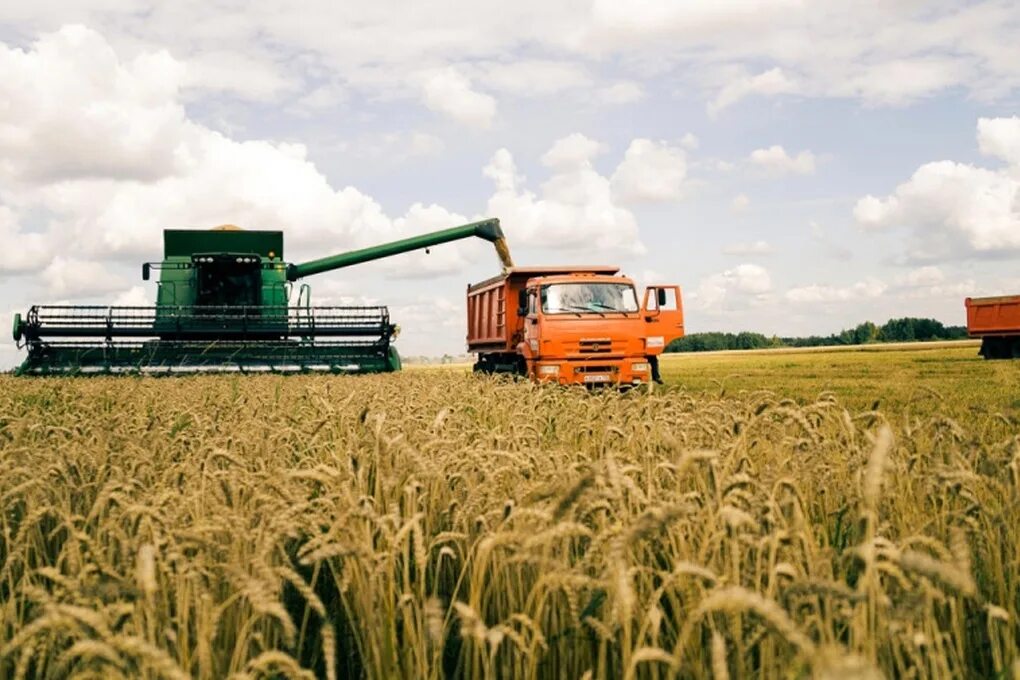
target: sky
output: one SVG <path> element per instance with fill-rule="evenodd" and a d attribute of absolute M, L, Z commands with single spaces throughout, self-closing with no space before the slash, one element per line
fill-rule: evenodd
<path fill-rule="evenodd" d="M 724 3 L 636 0 L 374 3 L 182 0 L 173 3 L 115 0 L 0 2 L 0 367 L 12 367 L 24 356 L 10 339 L 11 317 L 35 304 L 152 304 L 156 284 L 140 280 L 141 262 L 161 260 L 163 228 L 207 228 L 226 223 L 285 232 L 287 260 L 300 261 L 488 217 L 499 217 L 517 264 L 617 264 L 639 284 L 674 283 L 683 287 L 687 332 L 751 330 L 778 335 L 828 334 L 867 320 L 923 315 L 962 325 L 965 296 L 1020 293 L 1020 6 L 1012 2 L 733 0 Z M 402 333 L 397 343 L 403 355 L 462 354 L 465 350 L 465 286 L 499 272 L 492 246 L 481 241 L 452 244 L 310 278 L 313 304 L 387 304 Z"/>

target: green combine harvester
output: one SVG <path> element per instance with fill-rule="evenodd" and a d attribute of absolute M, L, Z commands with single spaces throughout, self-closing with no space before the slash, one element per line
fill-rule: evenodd
<path fill-rule="evenodd" d="M 164 230 L 164 261 L 143 264 L 142 277 L 147 281 L 154 269 L 159 271 L 157 304 L 153 307 L 86 306 L 32 306 L 25 317 L 15 314 L 13 336 L 19 347 L 27 348 L 28 356 L 15 373 L 26 375 L 109 373 L 266 372 L 299 372 L 368 373 L 400 370 L 400 358 L 392 342 L 395 330 L 386 306 L 311 307 L 309 285 L 300 284 L 295 305 L 289 305 L 295 283 L 304 277 L 474 236 L 493 242 L 505 268 L 513 265 L 497 218 L 486 220 L 299 264 L 285 263 L 282 231 L 245 231 L 229 225 L 211 230 Z"/>

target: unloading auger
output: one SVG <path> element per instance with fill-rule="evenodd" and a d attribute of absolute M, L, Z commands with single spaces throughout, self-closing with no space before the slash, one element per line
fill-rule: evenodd
<path fill-rule="evenodd" d="M 513 266 L 498 219 L 490 219 L 298 264 L 285 263 L 282 231 L 245 231 L 229 225 L 210 230 L 164 230 L 164 260 L 142 264 L 143 279 L 148 281 L 154 269 L 159 271 L 157 305 L 149 307 L 107 306 L 32 306 L 24 317 L 16 313 L 12 335 L 19 346 L 27 348 L 27 356 L 17 374 L 110 373 L 130 372 L 157 373 L 240 371 L 368 373 L 400 370 L 400 357 L 392 343 L 395 327 L 385 306 L 345 306 L 311 307 L 309 285 L 301 283 L 295 305 L 289 305 L 294 283 L 308 276 L 475 236 L 493 242 L 504 268 Z"/>

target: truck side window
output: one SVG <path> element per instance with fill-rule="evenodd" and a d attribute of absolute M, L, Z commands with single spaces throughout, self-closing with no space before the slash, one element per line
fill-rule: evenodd
<path fill-rule="evenodd" d="M 678 308 L 678 303 L 675 289 L 671 288 L 667 288 L 665 289 L 661 289 L 666 298 L 665 303 L 659 307 L 661 311 L 676 311 Z"/>
<path fill-rule="evenodd" d="M 534 293 L 535 292 L 531 292 L 528 298 L 529 302 L 528 309 L 528 313 L 532 314 L 536 313 L 536 297 Z"/>

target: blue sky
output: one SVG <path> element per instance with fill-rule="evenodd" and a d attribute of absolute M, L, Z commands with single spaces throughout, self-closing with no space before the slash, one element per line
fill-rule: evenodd
<path fill-rule="evenodd" d="M 751 329 L 778 334 L 828 333 L 866 320 L 918 314 L 962 324 L 964 296 L 1020 292 L 1020 46 L 1020 8 L 1009 2 L 806 3 L 793 0 L 736 0 L 730 3 L 661 2 L 377 3 L 361 7 L 306 1 L 299 10 L 271 1 L 150 3 L 99 0 L 74 3 L 40 2 L 0 6 L 0 197 L 0 232 L 10 256 L 0 264 L 0 323 L 34 303 L 147 302 L 155 293 L 139 280 L 139 262 L 160 259 L 160 228 L 236 225 L 285 230 L 290 258 L 313 257 L 488 216 L 501 217 L 518 263 L 616 263 L 640 282 L 679 283 L 684 289 L 689 331 Z M 309 280 L 319 303 L 386 302 L 404 331 L 398 345 L 405 354 L 459 354 L 464 348 L 464 286 L 496 272 L 496 259 L 485 244 L 466 242 Z M 13 365 L 20 355 L 4 338 L 0 365 Z"/>

